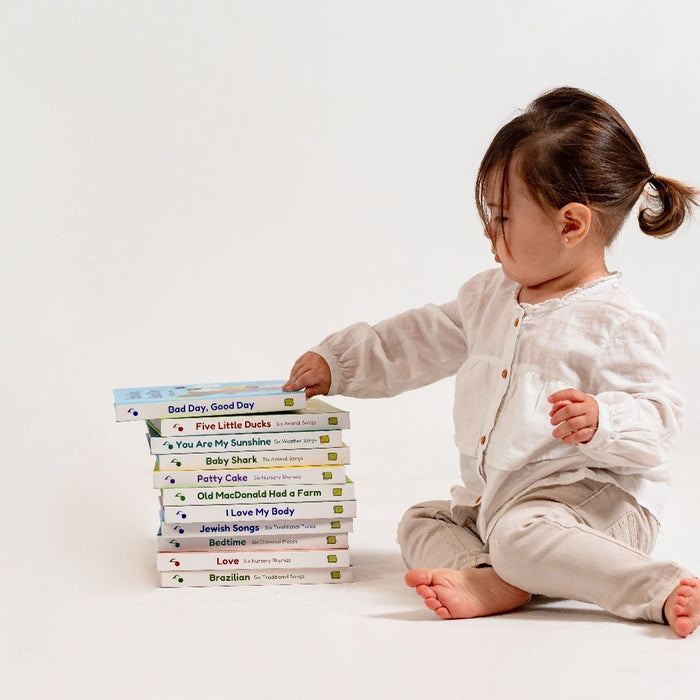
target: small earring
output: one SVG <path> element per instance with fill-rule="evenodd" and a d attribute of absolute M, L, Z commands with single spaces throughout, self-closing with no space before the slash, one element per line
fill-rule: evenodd
<path fill-rule="evenodd" d="M 569 237 L 565 236 L 563 239 L 564 243 L 569 243 Z"/>

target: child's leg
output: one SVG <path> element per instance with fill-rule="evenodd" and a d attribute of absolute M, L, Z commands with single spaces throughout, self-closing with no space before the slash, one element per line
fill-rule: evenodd
<path fill-rule="evenodd" d="M 510 505 L 497 521 L 489 538 L 489 546 L 495 571 L 510 584 L 538 594 L 554 597 L 564 597 L 593 603 L 621 617 L 663 622 L 664 604 L 684 578 L 693 578 L 690 574 L 671 562 L 656 562 L 647 555 L 654 543 L 658 526 L 655 520 L 630 497 L 613 485 L 586 480 L 570 485 L 544 488 L 529 494 Z"/>
<path fill-rule="evenodd" d="M 452 520 L 449 501 L 430 501 L 413 506 L 404 516 L 399 526 L 398 537 L 405 563 L 411 569 L 405 576 L 406 583 L 422 596 L 426 606 L 445 619 L 483 616 L 507 611 L 519 606 L 529 599 L 529 594 L 506 583 L 496 575 L 489 563 L 490 558 L 481 539 L 477 536 L 475 523 L 476 509 L 469 513 L 463 526 Z"/>
<path fill-rule="evenodd" d="M 459 525 L 452 519 L 449 500 L 436 500 L 420 503 L 410 508 L 403 517 L 398 528 L 397 538 L 405 564 L 409 568 L 442 568 L 463 569 L 476 567 L 491 563 L 484 544 L 477 534 L 475 522 L 476 512 L 467 514 L 467 519 L 464 525 Z"/>

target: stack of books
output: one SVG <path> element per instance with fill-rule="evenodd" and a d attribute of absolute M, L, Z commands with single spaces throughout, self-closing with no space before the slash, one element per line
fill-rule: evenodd
<path fill-rule="evenodd" d="M 351 578 L 348 538 L 356 512 L 355 487 L 346 472 L 350 449 L 343 440 L 343 430 L 350 428 L 349 413 L 314 397 L 307 402 L 303 392 L 283 392 L 281 380 L 240 384 L 220 384 L 114 389 L 116 420 L 146 420 L 150 453 L 156 458 L 152 484 L 160 493 L 160 527 L 157 537 L 156 567 L 162 587 L 348 582 Z"/>

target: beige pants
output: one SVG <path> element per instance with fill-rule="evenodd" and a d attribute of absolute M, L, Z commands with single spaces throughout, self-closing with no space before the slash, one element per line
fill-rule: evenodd
<path fill-rule="evenodd" d="M 399 525 L 398 538 L 404 560 L 409 568 L 446 568 L 461 569 L 490 565 L 503 580 L 529 593 L 593 603 L 614 614 L 626 618 L 663 622 L 663 603 L 682 578 L 693 575 L 670 562 L 657 562 L 649 557 L 658 533 L 658 521 L 615 485 L 585 480 L 573 484 L 541 488 L 511 502 L 498 518 L 487 541 L 483 542 L 476 528 L 477 508 L 473 510 L 464 525 L 458 525 L 451 518 L 449 501 L 421 502 L 407 511 Z"/>

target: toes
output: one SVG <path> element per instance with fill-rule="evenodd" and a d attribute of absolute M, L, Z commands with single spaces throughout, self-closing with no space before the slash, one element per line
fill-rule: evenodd
<path fill-rule="evenodd" d="M 443 619 L 452 619 L 452 615 L 448 608 L 443 605 L 437 598 L 429 598 L 424 600 L 424 604 L 431 610 L 439 617 Z"/>
<path fill-rule="evenodd" d="M 440 608 L 434 611 L 440 618 L 445 619 L 453 619 L 453 617 L 449 610 L 444 607 Z"/>
<path fill-rule="evenodd" d="M 429 585 L 420 584 L 415 589 L 418 594 L 424 598 L 429 599 L 435 599 L 436 595 L 433 589 Z"/>
<path fill-rule="evenodd" d="M 684 604 L 677 602 L 673 606 L 672 610 L 673 614 L 677 616 L 681 616 L 686 614 L 686 609 Z"/>
<path fill-rule="evenodd" d="M 696 627 L 695 623 L 688 617 L 680 617 L 675 623 L 674 627 L 674 631 L 681 637 L 686 637 L 694 631 Z"/>
<path fill-rule="evenodd" d="M 437 598 L 434 597 L 430 598 L 425 598 L 424 603 L 427 607 L 434 611 L 436 611 L 441 608 L 444 608 L 444 606 Z"/>
<path fill-rule="evenodd" d="M 414 569 L 407 572 L 404 577 L 405 583 L 410 587 L 416 587 L 420 585 L 430 585 L 432 581 L 432 571 L 428 569 Z"/>

